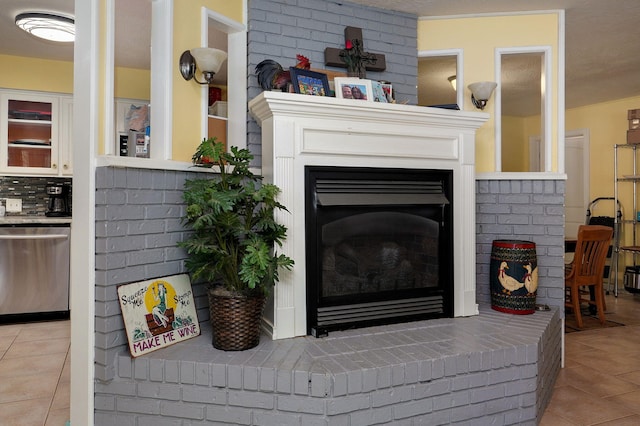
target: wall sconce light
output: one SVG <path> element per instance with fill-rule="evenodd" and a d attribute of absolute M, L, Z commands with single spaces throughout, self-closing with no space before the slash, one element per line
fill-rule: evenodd
<path fill-rule="evenodd" d="M 210 84 L 215 74 L 218 73 L 222 65 L 227 58 L 227 53 L 221 50 L 212 48 L 195 48 L 190 50 L 184 51 L 180 57 L 179 64 L 181 74 L 185 80 L 189 81 L 192 77 L 198 84 Z M 199 81 L 195 76 L 196 67 L 201 71 L 205 81 Z"/>
<path fill-rule="evenodd" d="M 452 87 L 453 87 L 454 91 L 458 90 L 457 89 L 456 82 L 457 84 L 457 76 L 455 75 L 451 75 L 453 76 L 448 77 L 448 80 Z"/>
<path fill-rule="evenodd" d="M 469 85 L 468 88 L 471 90 L 472 94 L 471 98 L 472 102 L 476 108 L 483 110 L 497 85 L 497 83 L 493 82 L 477 82 Z"/>

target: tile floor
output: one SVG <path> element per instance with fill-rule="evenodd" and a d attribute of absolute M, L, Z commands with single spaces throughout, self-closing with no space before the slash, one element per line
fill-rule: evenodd
<path fill-rule="evenodd" d="M 633 295 L 622 290 L 617 299 L 610 295 L 606 297 L 608 319 L 625 324 L 625 326 L 570 333 L 566 335 L 566 363 L 557 380 L 552 399 L 540 423 L 541 426 L 604 425 L 640 425 L 640 295 Z M 0 326 L 0 426 L 63 426 L 69 418 L 69 356 L 70 336 L 69 321 L 4 325 Z"/>
<path fill-rule="evenodd" d="M 606 319 L 625 324 L 624 327 L 605 328 L 565 334 L 565 368 L 560 371 L 551 400 L 540 422 L 540 426 L 605 425 L 617 426 L 640 425 L 640 295 L 633 295 L 622 289 L 617 299 L 610 295 L 606 296 Z"/>
<path fill-rule="evenodd" d="M 64 426 L 69 417 L 70 381 L 70 362 L 69 358 L 70 338 L 70 325 L 69 320 L 23 324 L 0 325 L 0 426 Z"/>

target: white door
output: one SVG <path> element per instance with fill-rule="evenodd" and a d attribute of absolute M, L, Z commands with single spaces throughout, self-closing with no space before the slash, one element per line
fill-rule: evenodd
<path fill-rule="evenodd" d="M 588 129 L 581 129 L 579 130 L 567 132 L 565 138 L 565 168 L 567 176 L 565 200 L 565 238 L 576 238 L 578 226 L 585 223 L 587 209 L 590 203 L 589 194 L 589 134 Z M 608 193 L 602 196 L 609 196 Z"/>

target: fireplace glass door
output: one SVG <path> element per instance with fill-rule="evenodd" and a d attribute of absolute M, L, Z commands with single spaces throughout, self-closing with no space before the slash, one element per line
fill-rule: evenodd
<path fill-rule="evenodd" d="M 452 316 L 453 273 L 452 230 L 452 171 L 326 167 L 306 167 L 306 249 L 308 333 L 319 337 L 333 330 L 438 317 Z"/>

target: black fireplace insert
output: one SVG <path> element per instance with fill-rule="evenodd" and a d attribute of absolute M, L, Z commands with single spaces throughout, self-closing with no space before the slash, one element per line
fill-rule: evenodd
<path fill-rule="evenodd" d="M 306 166 L 305 171 L 307 329 L 309 334 L 319 337 L 326 335 L 328 331 L 441 317 L 451 317 L 453 312 L 453 170 L 435 170 Z"/>

